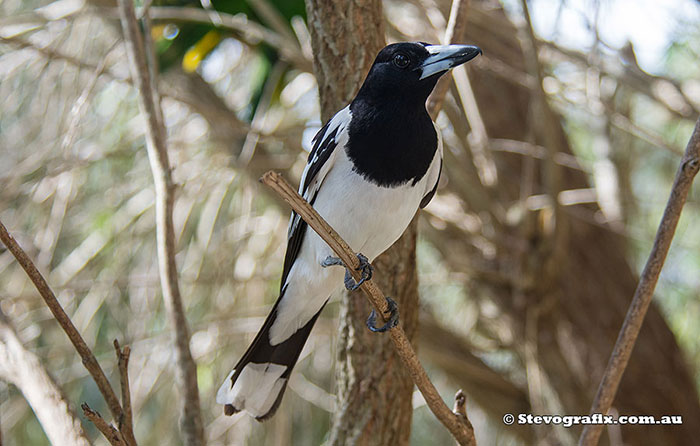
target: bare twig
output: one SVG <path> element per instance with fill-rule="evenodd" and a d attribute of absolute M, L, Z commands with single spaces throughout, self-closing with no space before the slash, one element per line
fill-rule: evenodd
<path fill-rule="evenodd" d="M 652 299 L 654 290 L 671 244 L 682 210 L 694 179 L 700 169 L 700 120 L 698 120 L 688 144 L 676 175 L 669 199 L 660 223 L 651 252 L 643 271 L 614 348 L 601 381 L 594 401 L 590 411 L 591 414 L 598 413 L 607 414 L 610 409 L 631 354 L 648 308 Z M 579 440 L 579 446 L 593 446 L 597 444 L 604 425 L 588 425 L 584 429 Z"/>
<path fill-rule="evenodd" d="M 468 418 L 466 411 L 466 396 L 461 388 L 456 392 L 453 407 L 453 412 L 461 421 L 463 423 L 468 426 L 468 429 L 473 432 L 473 427 L 471 423 Z M 459 446 L 459 441 L 457 443 Z"/>
<path fill-rule="evenodd" d="M 458 416 L 453 413 L 444 403 L 419 361 L 401 326 L 391 329 L 389 333 L 397 353 L 403 362 L 432 412 L 453 435 L 460 445 L 476 445 L 473 429 Z M 294 210 L 328 245 L 343 262 L 356 280 L 360 281 L 359 266 L 359 261 L 352 249 L 322 217 L 286 182 L 280 174 L 271 171 L 262 176 L 261 181 L 270 187 L 282 197 Z M 384 317 L 388 309 L 384 295 L 371 279 L 360 285 L 363 290 L 376 310 Z"/>
<path fill-rule="evenodd" d="M 259 0 L 248 3 L 255 14 L 282 38 L 289 43 L 290 42 L 298 43 L 294 34 L 289 25 L 289 22 L 269 0 Z"/>
<path fill-rule="evenodd" d="M 473 428 L 467 416 L 466 409 L 466 396 L 462 390 L 463 389 L 459 389 L 455 395 L 453 407 L 453 412 L 463 423 L 467 425 L 469 429 L 473 431 Z M 459 441 L 457 443 L 459 446 Z"/>
<path fill-rule="evenodd" d="M 99 412 L 92 410 L 86 402 L 81 405 L 84 414 L 97 428 L 109 442 L 112 446 L 128 446 L 121 433 L 113 426 L 105 421 L 102 417 Z"/>
<path fill-rule="evenodd" d="M 155 101 L 146 56 L 143 38 L 135 14 L 132 0 L 119 0 L 119 6 L 123 31 L 126 40 L 132 76 L 139 92 L 139 103 L 140 109 L 147 123 L 146 130 L 147 147 L 156 193 L 156 224 L 159 270 L 164 301 L 172 329 L 176 356 L 176 382 L 183 394 L 180 400 L 180 424 L 184 444 L 189 446 L 204 444 L 204 434 L 202 422 L 195 363 L 189 348 L 189 330 L 179 288 L 175 258 L 175 238 L 172 214 L 174 203 L 174 186 L 171 175 L 171 169 L 166 146 L 166 132 L 158 117 L 163 115 L 159 111 L 160 103 Z"/>
<path fill-rule="evenodd" d="M 68 125 L 61 143 L 61 151 L 63 152 L 73 145 L 78 132 L 80 122 L 89 103 L 88 100 L 100 76 L 104 73 L 109 59 L 109 55 L 116 44 L 116 43 L 108 49 L 98 65 L 92 73 L 81 94 L 75 101 L 68 118 Z"/>
<path fill-rule="evenodd" d="M 122 400 L 123 416 L 119 421 L 119 429 L 127 443 L 132 446 L 136 446 L 136 440 L 133 431 L 133 419 L 128 372 L 128 363 L 130 355 L 130 349 L 129 345 L 121 349 L 118 340 L 114 339 L 114 344 L 115 352 L 117 357 L 120 380 Z"/>
<path fill-rule="evenodd" d="M 20 265 L 25 271 L 59 324 L 66 333 L 80 356 L 83 364 L 94 380 L 105 399 L 114 419 L 121 419 L 122 409 L 118 399 L 96 358 L 58 301 L 55 295 L 42 275 L 37 269 L 32 261 L 9 233 L 0 220 L 0 239 L 3 243 L 14 256 Z"/>
<path fill-rule="evenodd" d="M 464 420 L 464 422 L 469 423 L 466 411 L 466 396 L 461 388 L 459 389 L 455 395 L 455 399 L 453 407 L 453 413 L 458 416 Z"/>

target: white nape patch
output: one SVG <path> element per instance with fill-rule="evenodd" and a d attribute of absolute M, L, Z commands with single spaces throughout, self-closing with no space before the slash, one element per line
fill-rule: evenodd
<path fill-rule="evenodd" d="M 308 161 L 301 178 L 298 191 L 307 201 L 311 201 L 318 191 L 323 181 L 330 170 L 333 166 L 338 152 L 343 151 L 348 139 L 348 134 L 347 129 L 352 117 L 349 106 L 347 106 L 335 114 L 328 123 L 328 127 L 323 135 L 321 135 L 321 140 L 316 142 L 315 146 L 319 148 L 312 159 Z M 324 139 L 334 131 L 336 131 L 335 138 L 336 145 L 333 151 L 311 180 L 305 191 L 304 188 L 307 176 L 313 166 L 318 163 L 321 153 L 320 147 L 324 144 Z M 301 220 L 300 215 L 292 213 L 288 227 L 288 238 L 290 237 Z"/>
<path fill-rule="evenodd" d="M 284 385 L 287 379 L 279 377 L 287 370 L 287 366 L 270 363 L 257 364 L 248 362 L 244 367 L 231 389 L 231 378 L 236 370 L 231 371 L 217 393 L 215 401 L 219 404 L 231 404 L 238 410 L 243 410 L 255 417 L 263 416 L 268 413 Z"/>

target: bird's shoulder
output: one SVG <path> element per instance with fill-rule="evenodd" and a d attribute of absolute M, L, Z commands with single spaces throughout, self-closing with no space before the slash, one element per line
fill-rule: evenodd
<path fill-rule="evenodd" d="M 352 116 L 349 105 L 335 114 L 317 133 L 312 140 L 312 147 L 307 160 L 307 164 L 301 177 L 299 192 L 303 196 L 308 200 L 316 193 L 319 186 L 332 166 L 337 152 L 336 149 L 339 145 L 343 145 L 347 140 L 347 132 Z"/>
<path fill-rule="evenodd" d="M 301 178 L 299 188 L 300 195 L 313 206 L 315 200 L 322 183 L 334 164 L 338 152 L 337 148 L 346 144 L 348 138 L 347 131 L 352 116 L 349 106 L 336 113 L 317 133 L 312 140 L 312 147 L 307 159 L 307 163 Z M 284 286 L 289 271 L 301 248 L 307 225 L 294 210 L 290 217 L 288 232 L 288 241 L 283 270 L 281 286 Z"/>

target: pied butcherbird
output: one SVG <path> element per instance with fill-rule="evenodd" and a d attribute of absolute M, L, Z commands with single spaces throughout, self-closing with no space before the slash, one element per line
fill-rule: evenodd
<path fill-rule="evenodd" d="M 431 45 L 424 43 L 405 42 L 388 45 L 379 52 L 362 86 L 352 102 L 333 116 L 316 134 L 299 187 L 300 193 L 358 254 L 362 278 L 357 284 L 346 270 L 330 266 L 342 264 L 323 240 L 293 211 L 291 215 L 279 297 L 253 342 L 229 374 L 217 394 L 217 402 L 223 405 L 227 416 L 243 410 L 259 420 L 265 420 L 274 414 L 282 399 L 290 374 L 323 307 L 343 282 L 348 289 L 355 289 L 372 275 L 371 261 L 391 246 L 403 233 L 419 208 L 425 207 L 436 192 L 442 166 L 442 143 L 439 131 L 428 114 L 425 103 L 439 78 L 452 68 L 472 59 L 482 52 L 478 47 L 465 45 Z M 374 312 L 369 316 L 368 327 L 374 331 L 384 331 L 398 324 L 398 311 L 394 302 L 388 298 L 387 302 L 392 314 L 384 327 L 374 327 Z"/>

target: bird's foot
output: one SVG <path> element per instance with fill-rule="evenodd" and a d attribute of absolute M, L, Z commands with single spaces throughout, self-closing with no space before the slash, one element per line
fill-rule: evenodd
<path fill-rule="evenodd" d="M 349 291 L 353 291 L 357 289 L 366 281 L 371 279 L 373 275 L 373 268 L 366 256 L 358 252 L 357 257 L 359 261 L 359 265 L 356 269 L 357 271 L 361 271 L 361 279 L 356 283 L 348 271 L 346 271 L 345 282 L 345 286 Z"/>
<path fill-rule="evenodd" d="M 320 264 L 322 267 L 337 266 L 344 266 L 344 264 L 340 258 L 331 256 L 327 256 Z"/>
<path fill-rule="evenodd" d="M 345 286 L 347 290 L 352 291 L 357 289 L 366 281 L 372 278 L 373 272 L 373 268 L 366 256 L 358 252 L 357 257 L 359 261 L 359 265 L 356 270 L 361 272 L 361 279 L 356 283 L 346 266 L 346 271 L 344 281 Z M 344 263 L 337 257 L 329 256 L 321 262 L 321 267 L 326 267 L 340 265 L 344 266 Z"/>
<path fill-rule="evenodd" d="M 374 309 L 371 312 L 366 322 L 366 324 L 370 331 L 375 332 L 385 332 L 392 328 L 396 327 L 399 322 L 399 318 L 398 305 L 393 299 L 389 297 L 385 297 L 387 304 L 388 308 L 385 313 L 390 314 L 389 318 L 385 324 L 381 327 L 376 327 L 376 313 Z"/>

